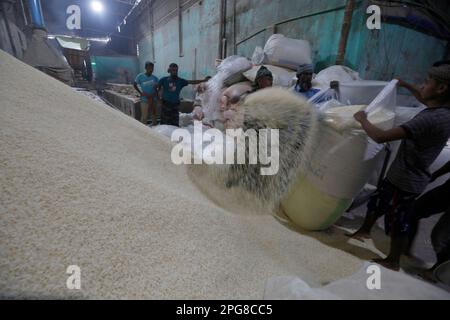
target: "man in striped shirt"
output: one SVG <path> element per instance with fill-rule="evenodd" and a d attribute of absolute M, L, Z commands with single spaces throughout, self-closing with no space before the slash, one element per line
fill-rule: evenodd
<path fill-rule="evenodd" d="M 360 239 L 370 237 L 370 230 L 378 218 L 385 215 L 385 227 L 386 233 L 391 235 L 391 251 L 386 259 L 378 259 L 373 261 L 394 270 L 400 270 L 400 257 L 408 245 L 408 238 L 409 226 L 408 219 L 411 215 L 414 201 L 425 189 L 431 178 L 430 167 L 445 147 L 450 138 L 450 64 L 437 64 L 430 69 L 428 78 L 421 88 L 411 91 L 428 107 L 409 122 L 390 130 L 381 130 L 368 121 L 367 114 L 363 111 L 356 113 L 354 117 L 362 126 L 368 136 L 378 143 L 383 143 L 398 140 L 403 140 L 396 158 L 392 164 L 386 178 L 381 186 L 371 198 L 369 202 L 366 218 L 362 227 L 352 236 Z M 400 82 L 404 86 L 411 89 L 413 87 Z"/>

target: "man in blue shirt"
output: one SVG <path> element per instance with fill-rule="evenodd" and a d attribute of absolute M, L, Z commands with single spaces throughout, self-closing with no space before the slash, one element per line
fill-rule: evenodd
<path fill-rule="evenodd" d="M 180 95 L 181 90 L 185 87 L 189 85 L 197 85 L 208 80 L 186 80 L 178 77 L 178 64 L 172 63 L 169 67 L 168 72 L 171 76 L 161 78 L 158 85 L 158 89 L 162 98 L 162 105 L 161 124 L 171 125 L 175 126 L 179 126 L 179 117 Z"/>
<path fill-rule="evenodd" d="M 156 112 L 156 103 L 154 103 L 156 96 L 156 91 L 159 79 L 153 75 L 154 68 L 154 64 L 151 62 L 146 62 L 145 65 L 146 72 L 138 75 L 135 80 L 134 84 L 134 88 L 137 90 L 141 97 L 141 122 L 146 125 L 148 118 L 148 110 L 151 109 L 152 113 L 152 125 L 157 125 Z"/>
<path fill-rule="evenodd" d="M 293 89 L 297 93 L 303 96 L 308 100 L 320 91 L 319 89 L 312 89 L 312 76 L 314 71 L 312 64 L 303 64 L 298 67 L 297 74 L 297 82 Z"/>

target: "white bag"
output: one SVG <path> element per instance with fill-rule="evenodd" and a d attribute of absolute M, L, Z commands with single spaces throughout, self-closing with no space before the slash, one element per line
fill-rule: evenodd
<path fill-rule="evenodd" d="M 252 86 L 251 82 L 245 81 L 247 82 L 243 82 L 235 84 L 227 89 L 225 91 L 223 95 L 227 97 L 227 104 L 229 103 L 233 104 L 237 103 L 242 96 L 243 95 L 248 92 L 252 90 Z"/>
<path fill-rule="evenodd" d="M 335 81 L 339 81 L 340 83 L 353 81 L 360 80 L 359 74 L 348 67 L 335 65 L 336 66 L 331 66 L 325 69 L 318 73 L 314 79 L 313 78 L 312 84 L 314 88 L 318 88 L 322 90 L 330 87 L 330 82 Z"/>
<path fill-rule="evenodd" d="M 304 64 L 312 64 L 311 53 L 311 48 L 308 41 L 288 38 L 281 34 L 273 34 L 268 40 L 264 48 L 265 58 L 264 63 L 291 69 L 296 71 L 299 65 Z"/>
<path fill-rule="evenodd" d="M 237 74 L 240 76 L 243 71 L 251 68 L 251 62 L 246 58 L 238 56 L 230 56 L 223 60 L 217 68 L 218 73 L 213 78 L 208 81 L 206 92 L 203 93 L 202 105 L 204 117 L 204 122 L 213 125 L 216 120 L 220 120 L 220 102 L 224 89 L 224 82 L 228 79 L 232 78 Z"/>
<path fill-rule="evenodd" d="M 266 57 L 265 56 L 264 49 L 258 46 L 257 46 L 254 51 L 251 61 L 252 61 L 253 65 L 261 65 L 264 61 Z"/>
<path fill-rule="evenodd" d="M 223 82 L 225 86 L 230 86 L 234 84 L 244 80 L 242 73 L 252 68 L 252 63 L 246 58 L 239 56 L 231 56 L 222 61 L 218 68 L 219 72 L 226 74 L 226 76 Z"/>

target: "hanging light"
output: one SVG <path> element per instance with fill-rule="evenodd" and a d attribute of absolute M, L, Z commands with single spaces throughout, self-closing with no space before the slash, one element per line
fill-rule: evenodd
<path fill-rule="evenodd" d="M 104 6 L 102 2 L 101 1 L 93 0 L 95 1 L 91 1 L 91 8 L 94 12 L 98 13 L 102 13 L 104 10 Z"/>

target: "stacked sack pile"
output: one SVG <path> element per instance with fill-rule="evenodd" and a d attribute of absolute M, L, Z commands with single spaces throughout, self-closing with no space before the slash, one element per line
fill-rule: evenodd
<path fill-rule="evenodd" d="M 299 64 L 312 64 L 311 47 L 309 41 L 288 38 L 280 34 L 274 34 L 268 40 L 264 47 L 256 47 L 251 61 L 244 57 L 236 56 L 231 56 L 223 60 L 217 69 L 217 74 L 208 82 L 198 86 L 193 113 L 183 116 L 184 121 L 180 126 L 190 126 L 194 120 L 201 121 L 208 127 L 214 127 L 222 130 L 226 129 L 238 110 L 242 97 L 253 90 L 257 73 L 261 66 L 265 66 L 273 74 L 273 87 L 291 88 L 297 80 L 296 73 Z M 331 66 L 318 73 L 313 80 L 313 88 L 324 90 L 329 88 L 330 82 L 337 81 L 344 83 L 361 80 L 358 73 L 345 66 Z"/>
<path fill-rule="evenodd" d="M 256 76 L 260 67 L 264 66 L 270 70 L 273 76 L 273 86 L 288 88 L 294 85 L 297 67 L 301 64 L 312 63 L 311 47 L 308 41 L 304 40 L 291 39 L 279 34 L 275 34 L 269 38 L 264 48 L 257 47 L 251 61 L 245 57 L 237 56 L 231 56 L 223 60 L 217 68 L 217 73 L 212 79 L 198 87 L 194 111 L 191 115 L 192 120 L 203 121 L 204 126 L 213 127 L 222 130 L 226 129 L 230 121 L 235 115 L 242 97 L 253 90 Z M 187 125 L 192 123 L 183 123 Z"/>

